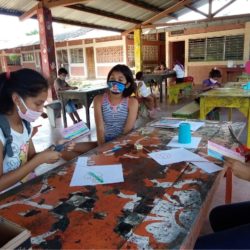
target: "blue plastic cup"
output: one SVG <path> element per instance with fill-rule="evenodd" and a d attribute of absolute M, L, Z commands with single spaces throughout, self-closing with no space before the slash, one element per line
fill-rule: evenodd
<path fill-rule="evenodd" d="M 184 144 L 192 143 L 191 142 L 191 127 L 189 123 L 182 123 L 179 125 L 178 134 L 178 142 Z"/>

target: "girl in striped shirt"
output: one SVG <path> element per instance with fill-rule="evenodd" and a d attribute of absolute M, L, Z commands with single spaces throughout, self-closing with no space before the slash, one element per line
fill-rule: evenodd
<path fill-rule="evenodd" d="M 96 126 L 97 134 L 98 146 L 104 143 L 112 140 L 123 134 L 130 132 L 133 128 L 137 117 L 138 107 L 138 102 L 136 98 L 130 97 L 133 92 L 135 92 L 136 86 L 134 82 L 133 75 L 130 69 L 126 65 L 122 65 L 118 64 L 112 68 L 108 74 L 107 83 L 109 90 L 103 94 L 99 95 L 94 98 L 94 110 Z"/>

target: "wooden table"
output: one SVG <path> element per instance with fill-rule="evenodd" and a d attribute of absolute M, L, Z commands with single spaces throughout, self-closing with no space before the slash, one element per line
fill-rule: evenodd
<path fill-rule="evenodd" d="M 65 106 L 68 100 L 71 99 L 78 99 L 83 106 L 85 107 L 86 119 L 87 126 L 90 128 L 90 122 L 89 109 L 91 104 L 93 100 L 96 95 L 104 93 L 107 88 L 108 87 L 102 86 L 92 86 L 90 87 L 83 88 L 81 89 L 73 90 L 59 91 L 58 96 L 59 94 L 59 97 L 62 102 L 62 110 L 64 127 L 67 127 L 67 122 Z"/>
<path fill-rule="evenodd" d="M 240 111 L 246 116 L 247 120 L 247 146 L 250 147 L 250 112 L 250 91 L 247 91 L 240 88 L 217 88 L 200 94 L 200 119 L 205 119 L 207 114 L 212 110 L 217 107 L 232 108 L 236 108 Z"/>
<path fill-rule="evenodd" d="M 178 103 L 179 95 L 181 90 L 185 90 L 187 89 L 190 94 L 192 92 L 193 82 L 182 82 L 184 83 L 180 83 L 168 86 L 167 88 L 168 92 L 168 101 L 171 105 L 172 101 L 176 104 Z"/>
<path fill-rule="evenodd" d="M 162 84 L 164 80 L 170 77 L 174 77 L 176 75 L 175 71 L 170 71 L 167 73 L 161 74 L 157 73 L 151 74 L 144 74 L 143 76 L 143 80 L 146 84 L 151 82 L 151 80 L 153 80 L 159 84 L 160 97 L 160 101 L 162 104 L 163 98 L 163 84 Z"/>
<path fill-rule="evenodd" d="M 173 136 L 177 133 L 177 129 L 158 129 L 146 126 L 115 141 L 123 145 L 122 149 L 109 156 L 101 153 L 115 146 L 113 141 L 88 153 L 92 164 L 107 164 L 122 163 L 125 182 L 114 184 L 80 187 L 69 187 L 75 164 L 70 162 L 25 184 L 5 193 L 0 196 L 0 215 L 26 228 L 32 232 L 32 242 L 33 248 L 60 249 L 137 249 L 191 249 L 198 236 L 216 188 L 225 171 L 209 174 L 186 162 L 164 166 L 161 166 L 147 156 L 148 151 L 166 149 L 166 145 Z M 206 152 L 207 140 L 211 140 L 230 147 L 232 142 L 228 129 L 228 122 L 213 122 L 207 121 L 205 126 L 199 129 L 194 135 L 202 137 L 198 152 Z M 139 141 L 147 150 L 135 150 L 133 145 Z M 242 123 L 232 124 L 236 133 L 242 129 Z"/>
<path fill-rule="evenodd" d="M 237 82 L 227 82 L 224 86 L 224 87 L 229 88 L 242 88 L 243 85 L 247 83 L 245 82 L 239 81 Z"/>

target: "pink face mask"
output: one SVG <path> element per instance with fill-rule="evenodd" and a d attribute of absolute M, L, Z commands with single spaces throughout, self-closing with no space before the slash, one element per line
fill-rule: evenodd
<path fill-rule="evenodd" d="M 28 108 L 25 103 L 21 97 L 19 97 L 23 104 L 26 109 L 26 111 L 27 112 L 23 113 L 22 112 L 18 106 L 17 105 L 18 111 L 18 113 L 21 118 L 29 122 L 33 122 L 41 116 L 42 112 L 40 112 L 34 111 Z"/>

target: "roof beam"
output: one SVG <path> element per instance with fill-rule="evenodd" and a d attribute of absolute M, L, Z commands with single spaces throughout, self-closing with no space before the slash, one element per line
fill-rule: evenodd
<path fill-rule="evenodd" d="M 130 29 L 123 32 L 122 35 L 127 35 L 132 32 L 137 28 L 141 28 L 141 27 L 151 23 L 169 15 L 170 15 L 176 11 L 182 8 L 183 6 L 188 5 L 198 0 L 182 0 L 180 1 L 174 5 L 159 13 L 147 20 L 141 23 L 141 25 L 137 25 Z"/>
<path fill-rule="evenodd" d="M 36 15 L 37 11 L 37 9 L 42 7 L 43 6 L 51 9 L 52 8 L 61 6 L 65 6 L 74 4 L 79 3 L 91 1 L 89 0 L 54 0 L 44 0 L 40 2 L 35 6 L 29 10 L 27 11 L 22 15 L 19 18 L 20 21 L 23 21 L 27 19 L 32 17 L 32 16 Z"/>
<path fill-rule="evenodd" d="M 66 6 L 80 3 L 92 1 L 90 0 L 42 0 L 45 7 L 50 8 L 58 7 L 62 7 Z"/>
<path fill-rule="evenodd" d="M 71 5 L 66 7 L 68 8 L 85 12 L 97 15 L 106 17 L 111 18 L 118 20 L 127 22 L 137 24 L 141 23 L 141 21 L 136 19 L 135 19 L 120 15 L 109 12 L 86 6 L 82 4 L 79 4 L 75 5 Z"/>
<path fill-rule="evenodd" d="M 38 9 L 41 5 L 41 3 L 38 3 L 38 4 L 29 10 L 27 11 L 18 18 L 20 19 L 18 20 L 23 21 L 27 19 L 30 18 L 38 13 L 37 12 Z"/>
<path fill-rule="evenodd" d="M 140 0 L 121 0 L 124 2 L 128 3 L 137 7 L 138 7 L 148 10 L 152 12 L 158 13 L 162 11 L 163 11 L 163 9 L 148 3 Z"/>
<path fill-rule="evenodd" d="M 124 30 L 111 27 L 107 26 L 96 25 L 84 22 L 75 21 L 71 20 L 67 20 L 60 18 L 52 17 L 52 19 L 54 22 L 66 24 L 79 26 L 82 27 L 86 27 L 99 29 L 118 32 L 123 32 Z M 20 16 L 25 13 L 18 10 L 11 10 L 11 11 L 7 9 L 1 8 L 0 9 L 0 14 L 7 15 L 15 16 L 20 17 Z M 31 18 L 35 18 L 34 16 Z"/>
<path fill-rule="evenodd" d="M 215 12 L 212 14 L 212 18 L 213 17 L 219 13 L 219 12 L 223 10 L 237 0 L 232 0 L 226 4 L 219 9 Z"/>
<path fill-rule="evenodd" d="M 207 19 L 208 17 L 209 16 L 205 13 L 189 5 L 184 5 L 185 7 L 189 9 L 202 15 L 206 17 Z"/>
<path fill-rule="evenodd" d="M 67 19 L 67 20 L 62 18 L 56 17 L 52 17 L 52 20 L 58 23 L 61 23 L 66 24 L 79 26 L 92 28 L 97 29 L 112 31 L 119 32 L 123 32 L 124 30 L 116 28 L 115 28 L 108 26 L 97 25 L 85 22 L 75 21 Z"/>
<path fill-rule="evenodd" d="M 212 23 L 217 21 L 230 20 L 234 20 L 234 19 L 238 20 L 245 19 L 249 19 L 250 21 L 250 14 L 244 14 L 240 15 L 236 15 L 219 17 L 215 17 L 211 20 L 207 18 L 198 20 L 188 21 L 172 23 L 161 23 L 144 25 L 140 28 L 150 28 L 154 29 L 158 27 L 168 28 L 169 27 L 173 27 L 175 26 L 179 28 L 183 28 L 185 27 L 180 27 L 190 24 L 197 24 L 208 23 Z"/>
<path fill-rule="evenodd" d="M 143 25 L 147 24 L 152 23 L 165 17 L 172 13 L 177 11 L 181 9 L 183 6 L 188 5 L 196 1 L 188 0 L 182 0 L 180 1 L 174 5 L 159 13 L 147 20 L 142 23 L 142 25 Z"/>
<path fill-rule="evenodd" d="M 211 20 L 212 16 L 212 1 L 214 0 L 209 0 L 208 12 L 208 16 Z"/>

